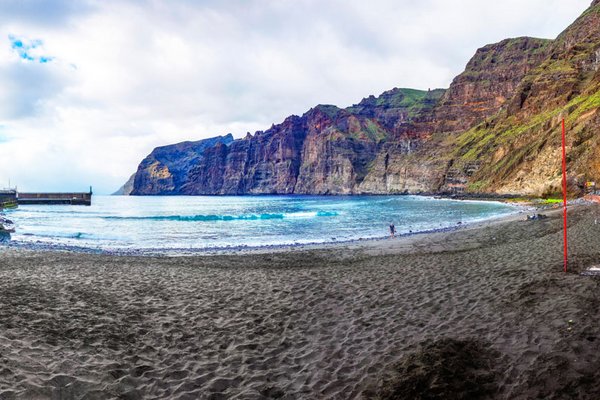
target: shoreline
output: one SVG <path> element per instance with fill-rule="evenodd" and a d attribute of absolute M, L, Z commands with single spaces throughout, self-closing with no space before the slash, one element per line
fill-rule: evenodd
<path fill-rule="evenodd" d="M 94 254 L 116 256 L 128 256 L 151 257 L 155 256 L 176 257 L 185 257 L 219 255 L 294 251 L 306 249 L 326 249 L 333 246 L 340 246 L 389 240 L 388 234 L 376 237 L 362 237 L 353 239 L 331 240 L 300 243 L 273 244 L 254 246 L 245 245 L 235 246 L 236 245 L 201 248 L 166 248 L 116 249 L 47 243 L 21 242 L 15 242 L 8 239 L 4 242 L 0 241 L 0 249 L 7 248 L 31 251 L 56 252 L 71 252 L 85 254 Z M 501 203 L 512 206 L 514 210 L 512 212 L 474 220 L 469 222 L 460 222 L 454 225 L 420 231 L 413 231 L 397 234 L 395 239 L 402 239 L 418 235 L 425 235 L 444 232 L 449 232 L 491 221 L 500 220 L 508 220 L 517 215 L 542 208 L 536 207 L 531 204 L 518 204 L 507 202 L 503 202 L 498 199 L 460 199 L 445 197 L 424 196 L 418 195 L 422 197 L 441 200 L 482 203 Z"/>
<path fill-rule="evenodd" d="M 422 398 L 432 390 L 444 397 L 469 398 L 469 388 L 461 385 L 483 377 L 490 399 L 597 399 L 600 376 L 600 291 L 598 278 L 578 275 L 588 266 L 600 264 L 600 225 L 593 223 L 600 210 L 598 205 L 572 206 L 569 218 L 569 273 L 562 272 L 562 209 L 548 211 L 547 218 L 527 221 L 519 214 L 510 219 L 487 221 L 451 231 L 301 250 L 180 257 L 139 257 L 0 248 L 0 351 L 4 362 L 0 382 L 0 399 L 50 398 L 255 398 L 378 399 L 395 392 L 401 398 Z"/>

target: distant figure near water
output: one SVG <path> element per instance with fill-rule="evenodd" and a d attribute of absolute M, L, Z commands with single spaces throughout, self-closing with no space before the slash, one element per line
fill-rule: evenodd
<path fill-rule="evenodd" d="M 390 222 L 389 228 L 390 232 L 390 238 L 396 237 L 395 236 L 396 231 L 395 226 L 393 222 Z"/>

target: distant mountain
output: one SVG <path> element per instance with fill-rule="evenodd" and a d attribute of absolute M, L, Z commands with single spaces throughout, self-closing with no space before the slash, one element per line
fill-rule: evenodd
<path fill-rule="evenodd" d="M 133 192 L 136 173 L 135 173 L 130 176 L 130 177 L 127 182 L 116 191 L 112 194 L 113 196 L 124 195 L 129 195 Z"/>
<path fill-rule="evenodd" d="M 569 131 L 568 164 L 571 190 L 575 191 L 587 180 L 600 180 L 600 136 L 596 135 L 600 122 L 600 0 L 596 0 L 577 20 L 554 40 L 524 37 L 505 40 L 479 48 L 463 72 L 455 78 L 448 89 L 425 91 L 395 88 L 376 97 L 371 96 L 350 107 L 343 109 L 330 105 L 318 105 L 301 116 L 291 116 L 267 130 L 234 141 L 232 135 L 156 148 L 140 165 L 134 177 L 132 194 L 257 194 L 272 193 L 341 194 L 364 193 L 486 193 L 543 195 L 559 191 L 560 175 L 560 119 L 565 117 Z"/>

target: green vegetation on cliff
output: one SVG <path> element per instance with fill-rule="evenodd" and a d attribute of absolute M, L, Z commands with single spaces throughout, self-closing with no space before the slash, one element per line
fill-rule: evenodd
<path fill-rule="evenodd" d="M 445 92 L 446 89 L 422 90 L 403 88 L 395 88 L 383 93 L 379 97 L 371 96 L 364 99 L 359 103 L 346 108 L 346 111 L 359 114 L 368 109 L 378 108 L 383 110 L 388 109 L 404 109 L 410 117 L 414 117 L 424 110 L 430 110 L 434 107 Z"/>

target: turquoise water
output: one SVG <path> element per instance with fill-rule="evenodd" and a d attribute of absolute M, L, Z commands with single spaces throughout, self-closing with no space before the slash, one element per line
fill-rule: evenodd
<path fill-rule="evenodd" d="M 181 196 L 157 197 L 94 196 L 92 206 L 57 206 L 29 205 L 7 212 L 7 217 L 16 222 L 17 232 L 11 236 L 11 244 L 85 248 L 112 251 L 161 251 L 181 252 L 221 248 L 336 242 L 388 236 L 388 223 L 393 220 L 399 233 L 415 232 L 456 226 L 458 222 L 466 223 L 516 212 L 514 207 L 495 202 L 457 201 L 415 196 L 237 196 L 216 197 L 210 196 L 186 197 Z"/>

